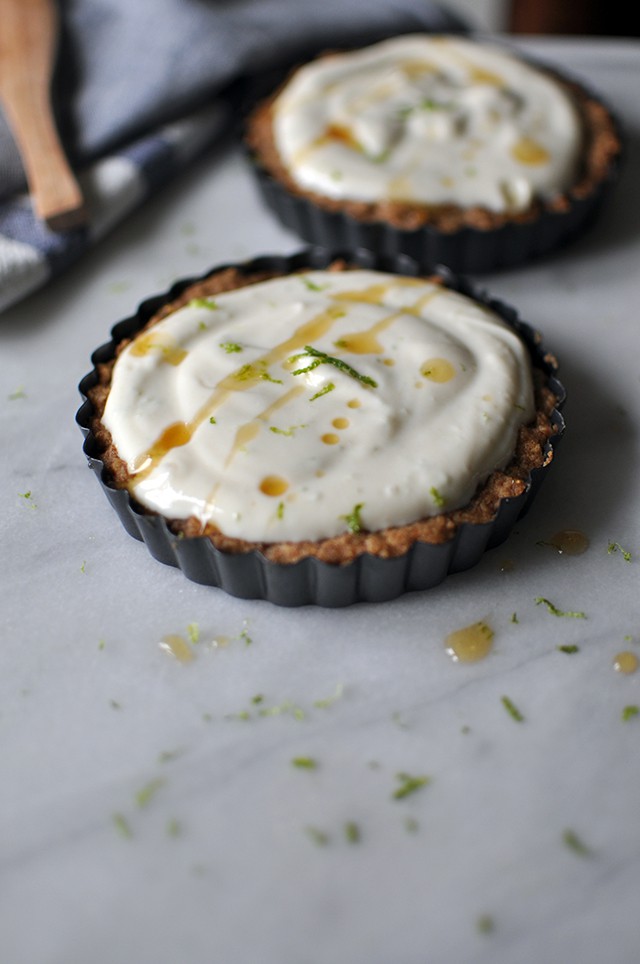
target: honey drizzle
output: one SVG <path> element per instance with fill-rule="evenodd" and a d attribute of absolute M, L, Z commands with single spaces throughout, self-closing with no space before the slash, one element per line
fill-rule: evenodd
<path fill-rule="evenodd" d="M 327 333 L 338 318 L 344 316 L 344 309 L 333 305 L 301 326 L 288 338 L 247 366 L 242 366 L 223 378 L 216 386 L 211 396 L 189 423 L 176 423 L 163 431 L 157 440 L 133 461 L 134 481 L 136 485 L 148 477 L 167 454 L 174 448 L 186 444 L 201 424 L 209 420 L 234 392 L 245 391 L 261 378 L 270 365 L 285 359 L 294 352 Z M 286 403 L 280 399 L 280 404 Z"/>
<path fill-rule="evenodd" d="M 381 319 L 365 331 L 351 333 L 340 337 L 337 346 L 353 354 L 383 354 L 384 348 L 377 336 L 387 329 L 399 318 L 406 313 L 420 316 L 425 305 L 443 290 L 438 285 L 434 289 L 421 296 L 415 304 L 400 308 L 389 315 Z M 374 285 L 359 291 L 345 291 L 337 293 L 332 296 L 335 300 L 343 300 L 364 303 L 370 303 L 381 306 L 392 285 L 387 283 Z M 393 282 L 394 285 L 403 287 L 425 284 L 419 279 L 404 278 Z"/>

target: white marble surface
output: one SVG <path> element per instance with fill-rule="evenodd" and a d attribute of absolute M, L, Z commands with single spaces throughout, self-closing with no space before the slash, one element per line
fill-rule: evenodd
<path fill-rule="evenodd" d="M 302 247 L 262 210 L 242 159 L 230 148 L 215 153 L 135 216 L 65 277 L 0 317 L 0 421 L 2 442 L 0 748 L 0 960 L 5 964 L 255 964 L 504 964 L 633 964 L 640 954 L 640 717 L 622 721 L 623 707 L 640 704 L 640 672 L 626 676 L 613 671 L 614 655 L 627 648 L 640 654 L 640 490 L 638 432 L 640 421 L 640 222 L 638 216 L 640 44 L 633 42 L 529 41 L 527 48 L 583 77 L 614 104 L 630 135 L 627 162 L 615 197 L 594 232 L 550 260 L 480 281 L 540 328 L 559 357 L 568 394 L 566 435 L 555 466 L 532 511 L 505 545 L 487 555 L 478 567 L 427 593 L 342 611 L 282 610 L 188 583 L 179 572 L 163 567 L 122 530 L 81 454 L 76 385 L 113 322 L 175 279 L 229 260 Z M 454 664 L 444 651 L 446 633 L 484 617 L 495 630 L 495 650 L 480 664 Z M 572 559 L 537 544 L 566 526 L 584 530 L 592 542 L 587 554 Z M 190 664 L 178 663 L 158 645 L 166 633 L 186 634 L 189 623 L 200 627 Z M 430 783 L 404 800 L 392 799 L 400 772 L 431 777 Z M 540 596 L 588 618 L 555 617 L 534 600 Z M 506 694 L 523 713 L 524 722 L 513 720 L 500 701 Z M 579 855 L 563 839 L 569 829 L 590 851 Z M 316 771 L 294 768 L 298 755 L 317 759 Z M 154 781 L 162 781 L 143 807 L 138 794 Z M 355 821 L 361 840 L 349 843 L 343 828 Z M 631 552 L 631 559 L 606 551 L 612 540 Z M 329 836 L 325 846 L 310 838 L 309 826 Z M 120 833 L 113 815 L 123 816 L 131 836 Z M 494 927 L 486 934 L 478 922 L 488 914 Z M 575 644 L 580 650 L 570 656 L 556 647 Z M 211 645 L 220 636 L 233 637 L 227 647 Z"/>

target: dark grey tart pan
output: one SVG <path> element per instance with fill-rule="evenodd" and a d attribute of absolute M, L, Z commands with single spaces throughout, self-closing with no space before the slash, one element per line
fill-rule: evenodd
<path fill-rule="evenodd" d="M 236 597 L 267 600 L 275 604 L 292 607 L 313 604 L 326 607 L 340 607 L 362 602 L 384 602 L 411 591 L 428 589 L 440 583 L 447 575 L 470 568 L 478 562 L 485 551 L 504 542 L 516 521 L 527 511 L 552 463 L 552 457 L 531 473 L 526 490 L 519 497 L 502 499 L 494 520 L 485 524 L 460 524 L 453 539 L 441 544 L 416 543 L 406 554 L 386 560 L 367 553 L 344 565 L 330 564 L 311 557 L 289 565 L 269 561 L 259 550 L 237 555 L 219 550 L 205 537 L 181 538 L 172 533 L 165 519 L 140 507 L 126 490 L 115 488 L 106 476 L 91 424 L 94 411 L 87 392 L 97 383 L 96 365 L 113 359 L 117 343 L 139 331 L 162 306 L 178 297 L 187 287 L 230 265 L 220 265 L 202 276 L 180 280 L 166 293 L 143 301 L 135 314 L 113 326 L 110 340 L 91 355 L 94 368 L 80 382 L 79 389 L 83 402 L 75 418 L 85 438 L 83 452 L 128 534 L 144 542 L 155 560 L 180 568 L 190 581 L 220 588 Z M 469 296 L 495 311 L 518 332 L 527 346 L 534 365 L 546 373 L 548 386 L 559 400 L 551 418 L 556 429 L 547 446 L 547 457 L 562 438 L 565 426 L 561 412 L 566 392 L 558 379 L 556 361 L 544 348 L 540 335 L 518 317 L 516 310 L 472 287 L 467 280 L 440 266 L 436 270 L 448 287 Z M 423 274 L 417 262 L 403 255 L 391 259 L 363 249 L 337 252 L 311 247 L 290 256 L 264 256 L 234 267 L 246 273 L 267 270 L 283 274 L 309 268 L 322 269 L 339 257 L 359 267 L 413 276 Z"/>

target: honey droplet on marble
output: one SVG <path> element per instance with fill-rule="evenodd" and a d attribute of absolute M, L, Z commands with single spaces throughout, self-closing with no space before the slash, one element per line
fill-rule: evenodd
<path fill-rule="evenodd" d="M 324 444 L 331 445 L 335 445 L 340 441 L 339 436 L 334 433 L 326 433 L 321 436 L 321 440 Z"/>
<path fill-rule="evenodd" d="M 614 658 L 613 666 L 616 671 L 626 675 L 636 672 L 640 663 L 637 655 L 630 651 L 624 651 L 617 654 Z"/>
<path fill-rule="evenodd" d="M 355 398 L 350 400 L 347 404 L 348 407 L 352 409 L 356 409 L 360 407 L 361 407 L 361 401 L 357 398 Z"/>
<path fill-rule="evenodd" d="M 456 371 L 453 365 L 447 359 L 441 358 L 432 358 L 425 362 L 420 369 L 422 375 L 429 380 L 438 383 L 446 383 L 455 377 Z"/>
<path fill-rule="evenodd" d="M 575 556 L 583 554 L 589 547 L 590 543 L 588 538 L 584 533 L 579 530 L 571 529 L 565 529 L 554 534 L 548 541 L 548 545 L 556 549 L 558 553 L 571 556 Z"/>
<path fill-rule="evenodd" d="M 194 658 L 194 654 L 186 640 L 181 635 L 175 634 L 169 634 L 162 637 L 159 645 L 161 649 L 182 663 L 190 662 Z"/>
<path fill-rule="evenodd" d="M 494 635 L 493 631 L 485 621 L 480 621 L 451 633 L 445 638 L 445 646 L 447 652 L 455 662 L 475 662 L 485 658 L 492 649 Z"/>
<path fill-rule="evenodd" d="M 337 429 L 344 429 L 348 428 L 350 423 L 348 419 L 343 417 L 336 417 L 332 422 L 333 427 Z"/>
<path fill-rule="evenodd" d="M 272 475 L 263 478 L 259 487 L 261 492 L 266 495 L 272 497 L 280 496 L 286 492 L 289 487 L 289 483 L 281 477 Z"/>

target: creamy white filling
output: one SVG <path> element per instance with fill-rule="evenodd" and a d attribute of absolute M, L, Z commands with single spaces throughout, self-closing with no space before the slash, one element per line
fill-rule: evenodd
<path fill-rule="evenodd" d="M 260 283 L 185 305 L 133 340 L 117 359 L 103 420 L 132 475 L 131 492 L 140 503 L 170 518 L 194 517 L 214 524 L 226 535 L 254 541 L 304 540 L 335 536 L 359 525 L 370 530 L 407 523 L 464 505 L 493 470 L 506 465 L 513 453 L 519 426 L 533 418 L 533 394 L 528 352 L 512 329 L 495 314 L 470 299 L 427 281 L 364 270 L 340 272 L 312 271 Z"/>
<path fill-rule="evenodd" d="M 569 187 L 575 176 L 581 144 L 581 123 L 569 94 L 547 75 L 497 47 L 455 37 L 415 35 L 389 40 L 359 51 L 325 57 L 299 69 L 275 101 L 274 133 L 277 150 L 294 180 L 303 188 L 332 198 L 374 202 L 387 199 L 428 204 L 480 205 L 498 213 L 525 209 L 535 197 L 548 198 Z"/>

